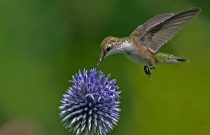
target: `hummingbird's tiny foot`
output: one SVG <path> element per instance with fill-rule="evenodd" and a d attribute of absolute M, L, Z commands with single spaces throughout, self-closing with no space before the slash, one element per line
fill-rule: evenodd
<path fill-rule="evenodd" d="M 149 68 L 155 70 L 156 69 L 155 66 L 151 65 L 150 64 Z"/>
<path fill-rule="evenodd" d="M 149 76 L 150 79 L 151 75 L 150 67 L 146 66 L 144 66 L 144 70 L 145 74 Z"/>

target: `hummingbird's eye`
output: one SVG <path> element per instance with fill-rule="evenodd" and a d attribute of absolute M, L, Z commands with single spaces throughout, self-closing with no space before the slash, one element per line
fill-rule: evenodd
<path fill-rule="evenodd" d="M 111 47 L 112 46 L 107 46 L 106 50 L 107 52 L 110 51 Z"/>

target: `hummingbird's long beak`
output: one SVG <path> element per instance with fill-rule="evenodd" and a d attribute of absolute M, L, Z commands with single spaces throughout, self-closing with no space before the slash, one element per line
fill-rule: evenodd
<path fill-rule="evenodd" d="M 97 64 L 97 68 L 99 68 L 99 67 L 103 61 L 104 59 L 104 52 L 102 51 L 101 50 L 99 62 Z"/>
<path fill-rule="evenodd" d="M 97 62 L 97 67 L 98 69 L 101 64 L 103 60 L 103 59 L 100 58 L 98 64 Z"/>

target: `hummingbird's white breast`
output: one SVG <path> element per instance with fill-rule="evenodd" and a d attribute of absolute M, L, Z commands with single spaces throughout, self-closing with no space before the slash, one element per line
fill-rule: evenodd
<path fill-rule="evenodd" d="M 123 43 L 122 44 L 121 51 L 123 51 L 123 52 L 126 56 L 127 58 L 134 62 L 142 64 L 140 63 L 144 63 L 143 64 L 147 63 L 147 61 L 145 57 L 142 56 L 144 55 L 140 55 L 138 49 L 131 43 L 133 42 L 129 42 L 127 41 Z"/>
<path fill-rule="evenodd" d="M 133 52 L 134 53 L 128 53 L 124 54 L 128 57 L 127 58 L 134 62 L 141 64 L 147 64 L 147 62 L 146 58 L 145 58 L 141 56 L 137 53 Z"/>

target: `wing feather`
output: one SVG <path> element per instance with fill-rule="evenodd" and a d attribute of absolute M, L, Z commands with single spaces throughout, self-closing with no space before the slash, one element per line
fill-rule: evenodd
<path fill-rule="evenodd" d="M 197 8 L 193 8 L 176 14 L 171 13 L 167 13 L 156 16 L 152 18 L 148 21 L 143 24 L 143 25 L 138 27 L 132 34 L 134 36 L 138 36 L 141 43 L 151 51 L 155 53 L 166 43 L 180 30 L 194 18 L 200 11 L 201 10 Z"/>

